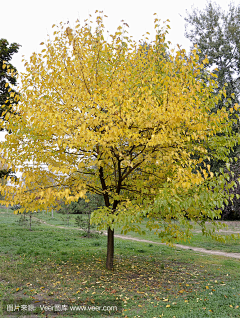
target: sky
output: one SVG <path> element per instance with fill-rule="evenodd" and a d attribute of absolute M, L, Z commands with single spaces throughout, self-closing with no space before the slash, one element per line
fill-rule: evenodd
<path fill-rule="evenodd" d="M 96 10 L 103 10 L 103 13 L 109 17 L 104 20 L 105 27 L 110 33 L 114 33 L 123 19 L 129 26 L 128 32 L 137 41 L 141 39 L 143 34 L 150 32 L 154 37 L 154 18 L 153 14 L 157 13 L 158 18 L 162 21 L 169 19 L 171 28 L 168 40 L 172 42 L 173 47 L 179 44 L 189 52 L 190 46 L 190 41 L 184 37 L 184 30 L 186 10 L 191 11 L 193 6 L 196 8 L 202 9 L 206 6 L 207 0 L 130 0 L 122 0 L 118 1 L 112 0 L 37 0 L 18 0 L 2 1 L 1 6 L 0 31 L 0 38 L 5 38 L 10 43 L 15 42 L 21 45 L 19 52 L 13 56 L 12 63 L 20 73 L 24 71 L 24 64 L 22 61 L 22 54 L 28 60 L 33 52 L 40 52 L 42 48 L 39 43 L 46 41 L 49 35 L 52 36 L 52 25 L 69 21 L 70 26 L 74 26 L 75 21 L 79 18 L 81 25 L 90 13 L 94 16 Z M 225 11 L 228 7 L 229 1 L 223 0 L 214 1 L 221 6 Z M 240 1 L 231 1 L 236 5 L 240 3 Z"/>

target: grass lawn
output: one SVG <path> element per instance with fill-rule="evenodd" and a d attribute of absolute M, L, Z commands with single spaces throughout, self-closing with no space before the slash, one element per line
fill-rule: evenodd
<path fill-rule="evenodd" d="M 201 230 L 199 226 L 195 226 L 194 230 L 193 235 L 190 241 L 179 241 L 178 243 L 183 245 L 187 245 L 195 247 L 201 247 L 206 249 L 219 250 L 226 252 L 240 253 L 240 239 L 232 239 L 230 238 L 226 240 L 226 243 L 216 242 L 218 241 L 213 240 L 209 237 L 204 236 L 201 234 Z M 76 227 L 75 221 L 76 215 L 70 215 L 70 218 L 68 222 L 68 216 L 60 214 L 54 212 L 54 217 L 53 219 L 51 213 L 45 213 L 41 212 L 36 215 L 36 217 L 50 224 L 54 225 L 63 226 Z M 143 231 L 144 229 L 147 235 L 141 235 L 135 232 L 128 232 L 127 235 L 136 238 L 144 239 L 149 240 L 156 242 L 162 242 L 160 238 L 153 232 L 155 231 L 149 231 L 145 226 L 147 221 L 143 221 L 140 226 Z M 228 225 L 228 229 L 232 231 L 240 231 L 240 221 L 236 222 L 231 222 L 225 221 L 227 222 L 223 222 Z M 115 229 L 115 234 L 121 234 L 121 229 Z M 220 233 L 225 237 L 225 232 Z"/>
<path fill-rule="evenodd" d="M 91 238 L 82 237 L 82 232 L 74 229 L 74 223 L 70 224 L 67 230 L 33 222 L 32 231 L 18 224 L 19 217 L 0 209 L 0 299 L 23 298 L 53 301 L 62 299 L 66 303 L 84 301 L 93 305 L 99 302 L 104 305 L 119 300 L 123 309 L 118 316 L 107 313 L 90 311 L 86 313 L 76 314 L 66 312 L 65 317 L 152 317 L 177 317 L 181 318 L 210 317 L 222 318 L 227 317 L 240 317 L 240 260 L 208 255 L 202 255 L 186 250 L 177 250 L 163 245 L 159 245 L 115 239 L 115 271 L 109 271 L 105 269 L 107 237 L 99 235 Z M 57 225 L 65 225 L 56 214 L 52 221 L 50 215 L 41 214 L 41 218 L 45 218 L 48 223 L 53 222 Z M 26 317 L 46 317 L 44 313 Z M 4 315 L 0 313 L 0 317 L 11 317 L 11 315 Z M 58 317 L 55 313 L 47 317 Z M 222 249 L 219 244 L 217 249 Z M 147 234 L 144 238 L 150 238 Z"/>

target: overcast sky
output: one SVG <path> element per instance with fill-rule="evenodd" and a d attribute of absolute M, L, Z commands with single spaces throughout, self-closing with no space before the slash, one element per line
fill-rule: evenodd
<path fill-rule="evenodd" d="M 23 54 L 28 60 L 33 52 L 38 52 L 43 48 L 39 44 L 47 39 L 47 35 L 52 35 L 52 24 L 59 24 L 60 21 L 69 22 L 72 27 L 78 18 L 83 25 L 83 20 L 87 18 L 89 14 L 93 14 L 97 10 L 103 10 L 108 17 L 104 23 L 107 29 L 113 34 L 123 19 L 129 26 L 129 35 L 132 35 L 135 40 L 139 40 L 147 31 L 154 35 L 154 20 L 153 13 L 157 13 L 158 17 L 163 21 L 169 19 L 171 28 L 169 35 L 169 39 L 173 45 L 179 44 L 188 51 L 190 43 L 184 36 L 184 16 L 186 16 L 186 10 L 191 11 L 192 6 L 202 9 L 206 6 L 207 0 L 131 0 L 122 0 L 118 1 L 112 0 L 38 0 L 15 0 L 7 1 L 1 0 L 0 37 L 7 39 L 10 43 L 14 42 L 18 43 L 22 46 L 18 53 L 13 56 L 12 63 L 20 72 L 24 71 L 23 63 L 21 62 Z M 216 1 L 223 9 L 227 9 L 229 1 L 221 0 Z M 240 1 L 231 1 L 237 5 Z"/>

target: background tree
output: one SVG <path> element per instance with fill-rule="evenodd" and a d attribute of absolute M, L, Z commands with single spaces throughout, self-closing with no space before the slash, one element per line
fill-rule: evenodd
<path fill-rule="evenodd" d="M 20 45 L 16 43 L 9 44 L 6 39 L 0 39 L 0 114 L 1 118 L 7 117 L 6 112 L 11 113 L 13 105 L 17 103 L 17 95 L 15 89 L 14 91 L 14 87 L 17 83 L 17 71 L 15 67 L 10 63 L 13 54 L 18 52 Z M 11 88 L 10 85 L 8 85 L 11 84 Z"/>
<path fill-rule="evenodd" d="M 191 13 L 187 12 L 187 16 L 185 17 L 186 25 L 186 30 L 185 35 L 192 43 L 193 48 L 195 44 L 200 49 L 199 54 L 200 61 L 204 60 L 207 55 L 209 61 L 208 68 L 212 70 L 212 73 L 217 75 L 218 81 L 218 86 L 215 92 L 219 92 L 227 82 L 226 91 L 226 95 L 220 100 L 216 106 L 220 108 L 224 106 L 228 107 L 232 107 L 235 103 L 239 103 L 240 93 L 239 85 L 240 83 L 240 6 L 235 6 L 231 2 L 229 5 L 229 10 L 227 11 L 222 10 L 220 6 L 212 2 L 208 2 L 206 8 L 202 11 L 194 8 Z"/>
<path fill-rule="evenodd" d="M 99 229 L 107 229 L 108 235 L 106 268 L 113 269 L 114 246 L 114 226 L 122 226 L 124 231 L 133 230 L 140 231 L 140 227 L 135 224 L 144 218 L 148 207 L 156 203 L 156 199 L 161 193 L 161 200 L 173 200 L 164 189 L 173 186 L 182 190 L 199 187 L 209 193 L 209 198 L 214 198 L 216 205 L 221 206 L 224 195 L 224 176 L 214 176 L 209 166 L 200 166 L 201 162 L 210 156 L 227 160 L 230 149 L 238 140 L 232 130 L 232 124 L 225 109 L 209 116 L 209 112 L 219 100 L 220 96 L 211 94 L 216 85 L 210 74 L 207 84 L 197 78 L 205 64 L 199 64 L 196 49 L 188 59 L 183 49 L 165 58 L 160 59 L 156 48 L 167 48 L 164 30 L 158 30 L 159 21 L 155 18 L 156 38 L 146 50 L 135 42 L 119 27 L 116 33 L 110 36 L 111 42 L 104 39 L 104 26 L 101 16 L 96 17 L 97 26 L 95 30 L 86 22 L 84 26 L 76 25 L 74 30 L 61 24 L 54 33 L 55 40 L 48 40 L 45 47 L 40 54 L 33 54 L 29 62 L 26 62 L 26 73 L 22 75 L 21 99 L 16 108 L 18 115 L 9 115 L 7 128 L 12 131 L 1 145 L 1 151 L 12 164 L 12 169 L 22 171 L 22 180 L 16 180 L 11 187 L 7 185 L 1 185 L 1 191 L 12 204 L 21 203 L 22 211 L 29 210 L 46 209 L 62 198 L 67 204 L 84 197 L 87 192 L 102 195 L 105 205 L 93 213 L 91 221 L 99 225 Z M 202 213 L 186 205 L 184 209 L 171 211 L 168 205 L 164 211 L 149 211 L 148 216 L 158 217 L 167 225 L 164 240 L 169 241 L 184 237 L 191 225 L 190 221 L 199 221 L 203 229 L 206 220 L 219 217 L 220 211 L 213 208 L 209 202 Z M 214 196 L 214 183 L 222 185 L 218 190 L 218 197 Z M 223 131 L 228 135 L 227 139 L 216 136 Z M 172 218 L 181 221 L 172 228 Z M 191 157 L 196 151 L 200 154 L 198 160 Z M 154 223 L 149 222 L 149 227 L 154 229 Z M 208 149 L 215 150 L 209 154 Z M 35 163 L 29 165 L 29 160 Z"/>
<path fill-rule="evenodd" d="M 88 211 L 90 210 L 92 212 L 102 206 L 104 206 L 104 201 L 102 196 L 98 194 L 91 193 L 87 193 L 85 199 L 81 198 L 79 198 L 77 202 L 72 202 L 68 205 L 65 204 L 64 201 L 62 202 L 61 207 L 58 211 L 60 213 L 66 213 L 64 212 L 67 208 L 69 212 L 70 211 L 71 214 L 81 214 L 86 212 L 84 211 Z"/>
<path fill-rule="evenodd" d="M 13 93 L 17 94 L 13 87 L 17 85 L 17 71 L 15 67 L 10 63 L 13 54 L 18 52 L 20 45 L 16 43 L 9 44 L 6 39 L 0 39 L 0 118 L 6 120 L 8 116 L 6 112 L 11 113 L 12 111 L 13 105 L 17 103 L 17 99 L 18 99 L 17 95 L 13 96 Z M 0 169 L 0 179 L 12 175 L 11 169 L 7 169 L 6 165 Z M 0 129 L 2 130 L 5 128 L 3 127 Z M 11 84 L 11 89 L 9 85 L 9 84 Z"/>
<path fill-rule="evenodd" d="M 207 56 L 209 62 L 208 69 L 211 69 L 213 74 L 217 75 L 218 87 L 214 90 L 217 93 L 222 90 L 225 84 L 225 95 L 216 105 L 214 112 L 223 107 L 231 110 L 230 117 L 236 119 L 235 124 L 233 124 L 233 128 L 236 132 L 239 131 L 239 110 L 232 107 L 235 103 L 240 103 L 240 14 L 240 6 L 235 6 L 231 2 L 227 11 L 222 10 L 220 6 L 213 2 L 209 2 L 204 10 L 193 9 L 192 13 L 187 12 L 185 19 L 186 23 L 186 36 L 192 43 L 193 48 L 195 44 L 200 49 L 199 56 L 201 62 Z M 232 218 L 238 214 L 238 206 L 236 198 L 233 203 L 229 201 L 229 209 L 226 203 L 222 216 Z M 218 160 L 211 160 L 211 171 L 217 171 L 224 166 L 224 161 Z M 237 143 L 228 156 L 232 159 L 239 157 L 239 147 Z M 238 163 L 231 163 L 235 176 L 236 181 L 239 176 L 237 167 Z M 238 186 L 231 191 L 236 194 L 240 194 Z"/>

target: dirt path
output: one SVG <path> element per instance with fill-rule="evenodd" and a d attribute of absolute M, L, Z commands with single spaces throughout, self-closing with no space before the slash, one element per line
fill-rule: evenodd
<path fill-rule="evenodd" d="M 174 247 L 182 249 L 192 250 L 197 252 L 215 255 L 228 257 L 240 259 L 240 253 L 232 253 L 224 252 L 216 250 L 208 250 L 203 248 L 187 246 L 179 244 L 175 244 Z M 115 235 L 113 236 L 122 239 L 123 239 L 135 241 L 148 243 L 160 245 L 166 245 L 165 243 L 161 243 L 148 240 L 141 239 L 129 237 L 130 236 L 117 235 Z M 107 234 L 105 233 L 104 233 L 105 235 Z"/>
<path fill-rule="evenodd" d="M 202 248 L 196 247 L 187 246 L 179 244 L 177 244 L 173 246 L 177 248 L 175 249 L 180 249 L 193 250 L 193 251 L 201 253 L 214 255 L 228 257 L 233 258 L 240 259 L 240 253 L 236 253 L 224 252 L 216 250 L 210 250 Z M 132 236 L 121 235 L 115 234 L 114 237 L 117 238 L 139 242 L 150 243 L 148 244 L 167 245 L 164 243 L 156 242 L 148 240 L 136 238 L 130 237 Z M 81 229 L 76 228 L 72 227 L 69 227 L 59 226 L 47 223 L 46 222 L 35 217 L 33 218 L 35 219 L 46 225 L 58 228 L 65 229 L 77 230 L 84 231 Z M 107 232 L 103 232 L 104 235 L 107 235 Z M 233 231 L 228 231 L 231 232 Z M 235 232 L 238 233 L 240 232 Z"/>

